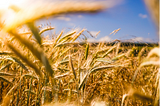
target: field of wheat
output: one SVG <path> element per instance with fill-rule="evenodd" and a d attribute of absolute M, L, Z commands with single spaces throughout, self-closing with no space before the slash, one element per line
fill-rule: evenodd
<path fill-rule="evenodd" d="M 40 36 L 46 31 L 56 29 L 51 26 L 44 28 L 39 28 L 35 25 L 35 21 L 48 16 L 54 16 L 60 14 L 78 12 L 96 12 L 105 8 L 103 5 L 97 3 L 93 3 L 88 6 L 88 4 L 84 2 L 72 5 L 71 2 L 66 2 L 58 5 L 52 4 L 43 4 L 44 8 L 39 6 L 28 9 L 21 9 L 15 6 L 9 7 L 16 12 L 16 16 L 5 23 L 1 22 L 0 27 L 3 32 L 0 43 L 0 102 L 1 106 L 38 106 L 42 105 L 47 106 L 100 106 L 128 106 L 153 105 L 157 106 L 159 103 L 159 95 L 160 91 L 159 84 L 160 71 L 159 62 L 160 55 L 159 51 L 158 44 L 143 44 L 143 46 L 128 43 L 127 45 L 118 40 L 107 43 L 104 42 L 94 43 L 89 43 L 83 32 L 87 31 L 87 29 L 80 29 L 82 30 L 73 29 L 68 32 L 62 31 L 49 38 Z M 27 31 L 21 32 L 20 31 L 22 25 L 26 25 L 28 29 Z M 85 37 L 85 39 L 78 40 L 80 36 Z"/>

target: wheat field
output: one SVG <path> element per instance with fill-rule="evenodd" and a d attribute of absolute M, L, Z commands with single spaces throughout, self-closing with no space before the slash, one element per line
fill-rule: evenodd
<path fill-rule="evenodd" d="M 40 105 L 48 106 L 100 106 L 129 106 L 152 105 L 157 106 L 159 103 L 159 77 L 160 49 L 158 48 L 159 44 L 145 44 L 142 46 L 134 44 L 125 44 L 118 39 L 108 43 L 103 42 L 95 43 L 91 43 L 87 41 L 87 38 L 79 40 L 80 38 L 87 29 L 80 29 L 82 30 L 73 29 L 68 32 L 62 31 L 51 38 L 42 37 L 42 34 L 46 31 L 56 29 L 51 26 L 39 29 L 35 24 L 35 21 L 48 16 L 54 16 L 66 13 L 89 12 L 97 12 L 107 8 L 100 3 L 92 3 L 88 5 L 89 2 L 74 3 L 74 5 L 70 2 L 64 2 L 57 5 L 53 4 L 48 4 L 38 5 L 32 8 L 26 9 L 22 9 L 15 6 L 10 7 L 16 12 L 16 16 L 5 23 L 0 22 L 0 27 L 3 32 L 0 43 L 0 106 L 42 106 Z M 21 26 L 26 25 L 29 30 L 28 31 L 20 32 Z M 40 6 L 48 7 L 44 9 Z M 1 17 L 4 14 L 0 14 Z"/>

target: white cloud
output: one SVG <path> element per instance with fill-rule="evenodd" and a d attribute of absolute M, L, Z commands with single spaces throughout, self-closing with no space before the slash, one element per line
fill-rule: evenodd
<path fill-rule="evenodd" d="M 142 42 L 153 43 L 154 41 L 153 40 L 149 38 L 137 37 L 136 38 L 132 38 L 128 41 L 137 42 Z"/>
<path fill-rule="evenodd" d="M 97 36 L 98 34 L 99 36 L 100 31 L 90 31 L 88 32 L 96 38 Z"/>
<path fill-rule="evenodd" d="M 76 16 L 79 18 L 80 18 L 84 17 L 81 15 Z"/>
<path fill-rule="evenodd" d="M 152 43 L 155 41 L 151 40 L 153 39 L 147 38 L 146 37 L 145 42 Z"/>
<path fill-rule="evenodd" d="M 67 17 L 63 16 L 58 16 L 56 19 L 67 21 L 70 21 L 71 19 Z"/>
<path fill-rule="evenodd" d="M 104 36 L 106 37 L 101 37 L 100 39 L 92 38 L 88 38 L 87 41 L 90 42 L 107 42 L 114 41 L 108 36 Z"/>
<path fill-rule="evenodd" d="M 140 17 L 144 19 L 145 18 L 147 18 L 147 15 L 145 14 L 141 14 L 140 12 L 139 17 Z"/>
<path fill-rule="evenodd" d="M 152 43 L 156 42 L 156 41 L 150 38 L 138 37 L 134 37 L 136 38 L 132 38 L 127 40 L 120 40 L 123 42 L 140 42 L 144 43 L 144 42 L 148 43 Z M 109 37 L 110 36 L 106 36 L 101 38 L 97 41 L 100 42 L 110 42 L 116 40 Z"/>
<path fill-rule="evenodd" d="M 137 38 L 132 38 L 131 40 L 136 42 L 140 42 L 144 41 L 144 38 L 140 37 L 135 37 Z"/>
<path fill-rule="evenodd" d="M 156 41 L 150 38 L 136 37 L 137 38 L 133 38 L 126 40 L 121 40 L 121 42 L 135 42 L 148 43 L 155 43 Z M 87 41 L 92 42 L 111 42 L 115 40 L 115 39 L 110 38 L 109 36 L 104 36 L 106 37 L 103 37 L 98 40 L 94 38 L 91 38 L 87 39 Z"/>
<path fill-rule="evenodd" d="M 113 40 L 108 36 L 106 36 L 101 38 L 100 37 L 99 42 L 109 42 Z"/>
<path fill-rule="evenodd" d="M 93 38 L 88 38 L 87 41 L 89 42 L 93 42 L 91 43 L 97 42 L 97 40 Z"/>

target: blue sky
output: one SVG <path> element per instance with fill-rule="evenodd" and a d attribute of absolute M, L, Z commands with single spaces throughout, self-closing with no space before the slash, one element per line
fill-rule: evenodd
<path fill-rule="evenodd" d="M 130 39 L 134 40 L 135 41 L 154 42 L 158 42 L 158 36 L 156 32 L 156 29 L 152 20 L 151 19 L 150 15 L 147 10 L 143 1 L 144 0 L 124 0 L 123 2 L 119 4 L 114 7 L 110 8 L 98 13 L 87 14 L 87 13 L 76 14 L 62 15 L 58 17 L 54 18 L 50 18 L 47 20 L 43 20 L 44 24 L 47 23 L 51 23 L 52 26 L 55 26 L 56 29 L 55 29 L 57 33 L 61 31 L 59 30 L 70 28 L 85 28 L 89 31 L 94 35 L 99 31 L 101 31 L 99 35 L 98 35 L 96 39 L 92 38 L 88 39 L 91 41 L 98 41 L 104 39 L 108 40 L 108 41 L 116 39 L 123 40 L 127 40 L 131 41 Z M 118 28 L 122 29 L 117 33 L 114 35 L 109 35 L 110 33 Z M 43 23 L 40 20 L 38 24 Z"/>
<path fill-rule="evenodd" d="M 97 34 L 96 33 L 100 31 L 100 32 L 96 39 L 91 37 L 87 39 L 92 42 L 95 41 L 112 41 L 116 39 L 124 41 L 128 41 L 149 42 L 158 42 L 159 40 L 155 26 L 147 10 L 143 1 L 144 0 L 102 0 L 105 1 L 105 2 L 106 7 L 111 6 L 105 10 L 102 11 L 97 13 L 82 13 L 74 14 L 60 15 L 56 17 L 51 17 L 47 19 L 43 19 L 36 22 L 37 26 L 41 24 L 45 27 L 48 24 L 54 27 L 55 27 L 55 29 L 46 33 L 52 35 L 55 31 L 57 35 L 58 33 L 59 35 L 60 31 L 66 29 L 66 31 L 69 30 L 77 28 L 82 29 L 84 28 L 88 30 L 93 36 Z M 31 4 L 39 2 L 55 2 L 55 0 L 37 0 L 39 1 L 33 0 L 9 0 L 3 1 L 4 0 L 0 1 L 0 10 L 3 6 L 3 8 L 8 8 L 9 4 L 13 4 L 12 3 L 21 7 L 29 7 L 30 5 Z M 109 35 L 110 33 L 118 28 L 122 28 L 114 35 Z M 84 34 L 89 37 L 89 35 L 85 30 Z M 94 1 L 98 1 L 100 0 L 96 0 Z"/>

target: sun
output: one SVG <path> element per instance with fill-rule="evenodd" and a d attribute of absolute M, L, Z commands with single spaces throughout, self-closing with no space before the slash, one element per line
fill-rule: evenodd
<path fill-rule="evenodd" d="M 0 21 L 2 22 L 6 21 L 5 22 L 9 19 L 14 18 L 15 12 L 9 8 L 11 5 L 14 5 L 21 8 L 26 4 L 26 2 L 30 1 L 28 0 L 0 0 Z"/>
<path fill-rule="evenodd" d="M 0 9 L 9 9 L 7 8 L 11 5 L 19 5 L 25 1 L 26 0 L 0 0 Z"/>

